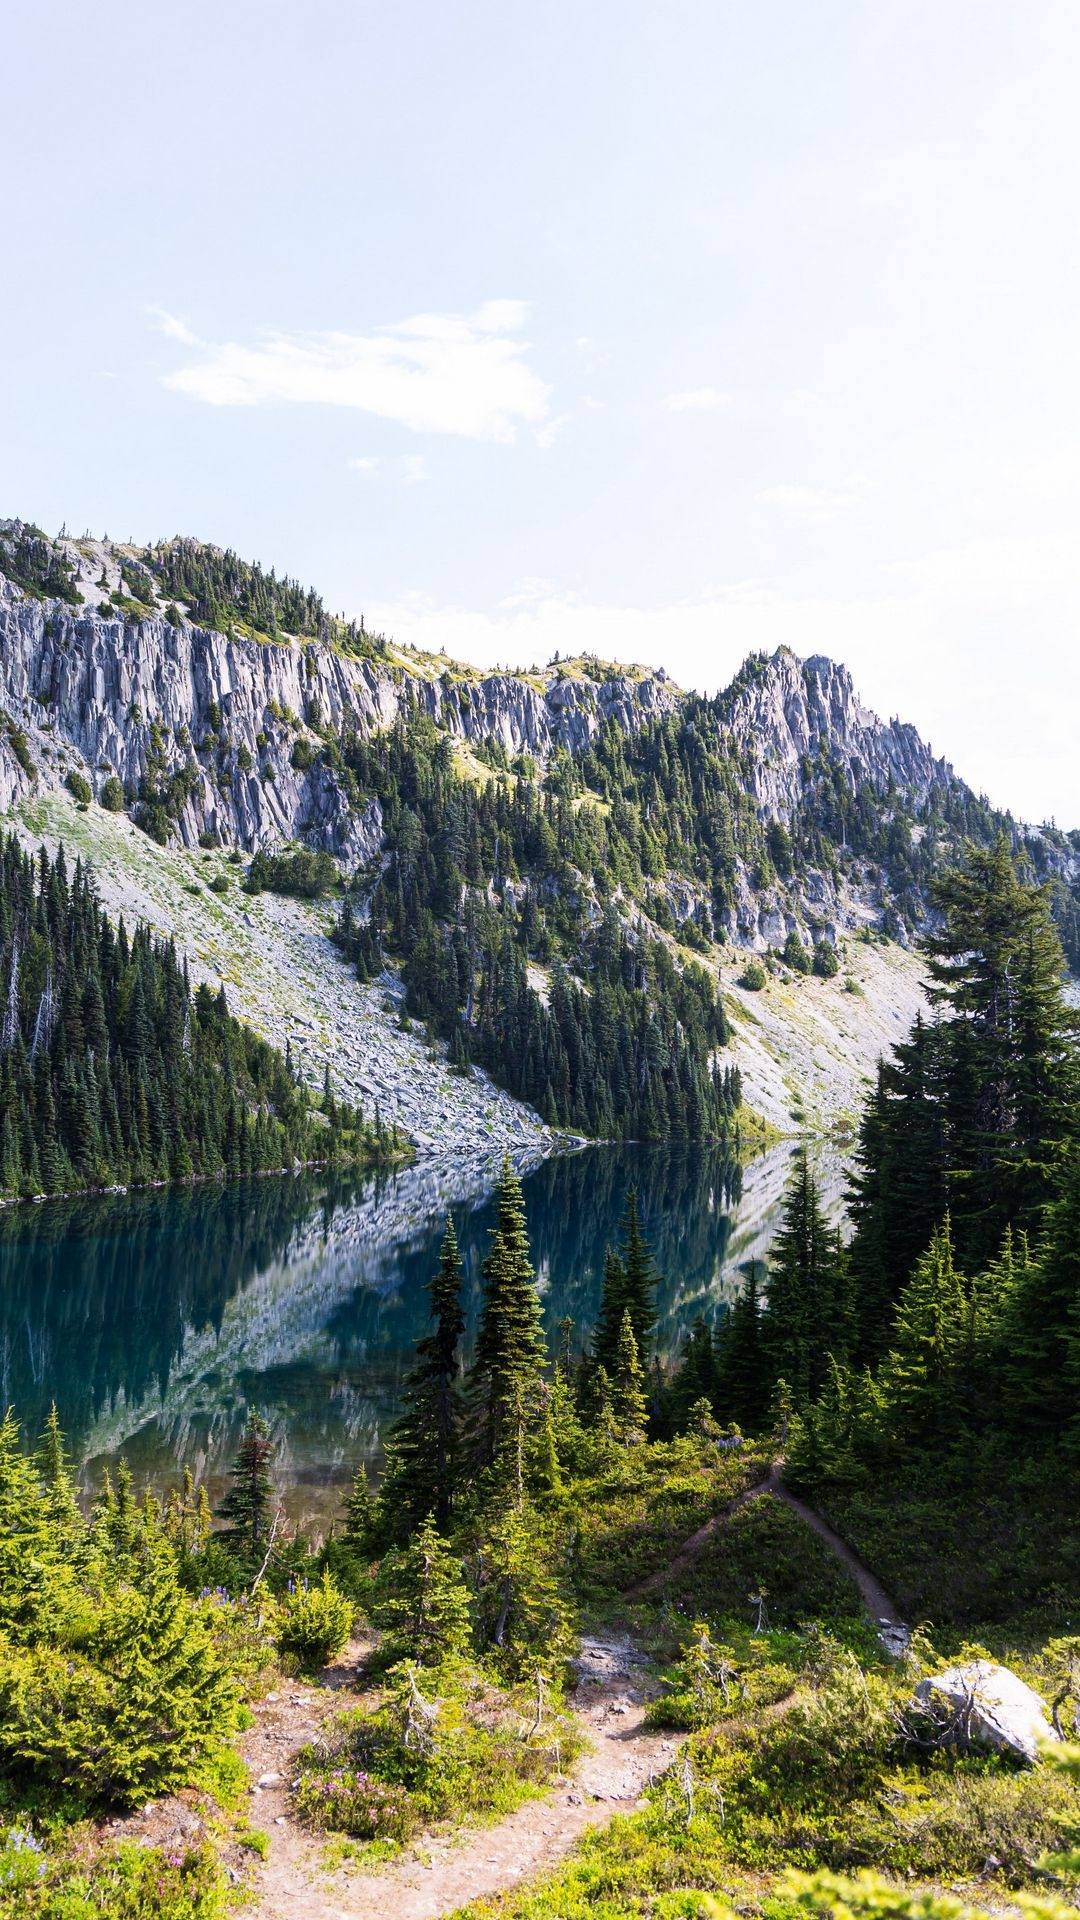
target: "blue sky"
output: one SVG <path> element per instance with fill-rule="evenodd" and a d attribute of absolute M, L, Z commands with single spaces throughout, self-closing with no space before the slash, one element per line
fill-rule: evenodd
<path fill-rule="evenodd" d="M 429 4 L 192 4 L 168 11 L 104 1 L 93 10 L 46 3 L 7 22 L 0 382 L 0 511 L 137 540 L 191 531 L 315 583 L 333 605 L 429 647 L 518 665 L 585 648 L 663 664 L 687 685 L 722 685 L 749 649 L 783 643 L 847 660 L 868 703 L 911 719 L 974 783 L 1027 816 L 1080 825 L 1077 524 L 1080 501 L 1080 294 L 1075 93 L 1080 17 L 1074 5 L 990 0 L 703 0 Z"/>

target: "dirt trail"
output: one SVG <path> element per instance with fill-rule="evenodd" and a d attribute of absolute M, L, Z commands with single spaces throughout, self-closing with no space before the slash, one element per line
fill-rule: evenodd
<path fill-rule="evenodd" d="M 877 1628 L 879 1636 L 887 1651 L 899 1654 L 905 1652 L 911 1633 L 894 1601 L 864 1562 L 817 1512 L 783 1486 L 778 1477 L 776 1482 L 769 1490 L 791 1508 L 822 1541 L 856 1584 L 866 1611 Z"/>
<path fill-rule="evenodd" d="M 774 1462 L 765 1478 L 742 1490 L 728 1505 L 712 1516 L 683 1542 L 669 1562 L 630 1590 L 626 1597 L 632 1599 L 647 1597 L 660 1591 L 696 1561 L 710 1538 L 727 1524 L 735 1512 L 749 1502 L 763 1495 L 780 1491 L 779 1466 Z"/>
<path fill-rule="evenodd" d="M 661 1591 L 697 1560 L 710 1538 L 723 1528 L 743 1505 L 760 1497 L 772 1496 L 789 1506 L 820 1539 L 856 1585 L 865 1608 L 886 1651 L 898 1656 L 906 1651 L 911 1631 L 890 1595 L 858 1555 L 815 1510 L 784 1486 L 782 1478 L 783 1461 L 774 1461 L 765 1478 L 742 1491 L 728 1506 L 714 1515 L 683 1542 L 668 1564 L 631 1590 L 628 1598 L 646 1597 Z"/>
<path fill-rule="evenodd" d="M 352 1863 L 327 1870 L 324 1841 L 297 1824 L 291 1809 L 289 1785 L 296 1749 L 315 1738 L 353 1692 L 357 1666 L 366 1649 L 355 1642 L 319 1686 L 293 1685 L 259 1703 L 244 1750 L 254 1783 L 251 1820 L 270 1834 L 270 1852 L 256 1875 L 252 1920 L 437 1920 L 473 1900 L 512 1888 L 562 1860 L 584 1831 L 638 1805 L 649 1783 L 669 1765 L 680 1742 L 648 1731 L 643 1722 L 651 1687 L 648 1664 L 627 1639 L 586 1637 L 582 1641 L 573 1706 L 590 1739 L 592 1748 L 546 1798 L 528 1802 L 497 1824 L 426 1836 L 409 1855 L 372 1872 Z M 663 1570 L 639 1585 L 627 1598 L 651 1595 L 684 1572 L 741 1505 L 762 1496 L 782 1499 L 818 1537 L 851 1577 L 887 1651 L 901 1655 L 910 1635 L 889 1595 L 858 1556 L 813 1509 L 782 1486 L 782 1462 L 775 1462 L 764 1479 L 746 1490 L 686 1540 Z"/>
<path fill-rule="evenodd" d="M 529 1801 L 495 1825 L 428 1836 L 413 1854 L 374 1871 L 348 1865 L 329 1872 L 324 1867 L 324 1842 L 298 1825 L 291 1814 L 288 1789 L 292 1756 L 341 1706 L 351 1671 L 340 1666 L 327 1675 L 331 1689 L 295 1686 L 259 1704 L 256 1725 L 245 1742 L 245 1756 L 258 1785 L 250 1820 L 270 1834 L 270 1851 L 256 1878 L 253 1920 L 436 1920 L 470 1901 L 513 1886 L 561 1860 L 587 1828 L 607 1822 L 614 1813 L 634 1809 L 650 1782 L 669 1765 L 679 1742 L 648 1731 L 642 1722 L 651 1687 L 647 1665 L 626 1639 L 586 1638 L 582 1641 L 573 1705 L 593 1744 L 569 1778 L 542 1800 Z"/>

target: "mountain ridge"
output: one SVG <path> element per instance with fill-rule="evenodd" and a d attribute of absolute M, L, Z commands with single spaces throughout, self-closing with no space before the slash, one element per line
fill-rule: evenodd
<path fill-rule="evenodd" d="M 620 1096 L 589 1117 L 567 1111 L 564 1045 L 549 1029 L 553 992 L 575 1035 L 603 970 L 622 1001 L 617 1045 L 629 1046 L 639 998 L 648 1018 L 621 1073 L 648 1074 L 697 1027 L 697 1108 L 710 1075 L 739 1068 L 751 1106 L 783 1130 L 841 1122 L 858 1106 L 875 1060 L 921 1004 L 920 969 L 904 951 L 932 914 L 932 880 L 964 841 L 1004 833 L 1053 887 L 1071 963 L 1080 966 L 1080 835 L 1026 826 L 989 807 L 905 721 L 881 719 L 862 703 L 847 668 L 823 655 L 751 656 L 719 695 L 682 690 L 664 671 L 558 657 L 541 670 L 484 672 L 330 619 L 317 595 L 195 541 L 154 549 L 49 539 L 20 523 L 0 522 L 0 804 L 38 844 L 54 843 L 58 818 L 107 875 L 113 910 L 145 912 L 149 871 L 172 860 L 156 923 L 185 943 L 207 979 L 230 971 L 211 927 L 198 947 L 183 897 L 214 886 L 222 914 L 231 887 L 233 942 L 248 946 L 266 984 L 288 960 L 279 930 L 237 899 L 235 861 L 252 858 L 248 885 L 287 885 L 294 847 L 329 856 L 349 893 L 346 953 L 369 983 L 347 1016 L 357 1053 L 353 1093 L 370 1097 L 378 1052 L 404 1058 L 391 1016 L 425 1021 L 429 1048 L 452 1047 L 459 1071 L 484 1066 L 526 1105 L 493 1121 L 499 1138 L 545 1138 L 543 1122 L 596 1132 L 618 1119 Z M 479 1145 L 486 1097 L 455 1119 L 454 1076 L 443 1079 L 443 1141 L 459 1123 Z M 282 1040 L 282 1009 L 268 983 L 244 1003 L 260 1028 Z M 416 1140 L 428 1131 L 404 1082 L 395 1096 Z M 177 583 L 222 626 L 189 618 Z M 656 1009 L 673 993 L 667 1034 L 654 1031 Z M 325 915 L 309 936 L 330 961 Z M 143 832 L 115 832 L 109 814 L 126 814 Z M 285 615 L 320 629 L 290 636 Z M 290 998 L 290 1021 L 301 1016 L 304 987 Z M 356 1036 L 383 1019 L 383 1042 Z M 514 1029 L 491 1025 L 498 1004 Z"/>

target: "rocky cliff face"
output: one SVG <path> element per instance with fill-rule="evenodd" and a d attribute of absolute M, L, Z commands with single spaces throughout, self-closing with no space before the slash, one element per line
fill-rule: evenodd
<path fill-rule="evenodd" d="M 631 730 L 646 716 L 675 707 L 681 696 L 664 676 L 619 675 L 600 682 L 555 671 L 543 682 L 507 673 L 467 679 L 447 672 L 438 678 L 402 663 L 353 658 L 328 645 L 260 642 L 158 617 L 131 621 L 105 607 L 82 610 L 30 597 L 0 575 L 0 704 L 11 724 L 0 729 L 0 806 L 7 807 L 41 783 L 56 785 L 77 769 L 98 793 L 111 774 L 134 796 L 156 753 L 169 773 L 184 773 L 187 792 L 175 826 L 187 846 L 208 833 L 248 851 L 291 838 L 309 839 L 351 867 L 374 856 L 380 843 L 381 817 L 376 802 L 357 812 L 333 770 L 318 761 L 306 768 L 295 750 L 313 723 L 340 733 L 389 725 L 410 701 L 464 742 L 498 741 L 511 755 L 527 751 L 544 760 L 556 745 L 581 749 L 609 717 Z M 20 752 L 13 729 L 26 737 Z"/>
<path fill-rule="evenodd" d="M 686 709 L 696 725 L 704 712 L 660 672 L 609 669 L 582 662 L 547 667 L 541 674 L 477 674 L 390 647 L 364 654 L 331 641 L 268 640 L 200 625 L 172 606 L 149 617 L 128 617 L 112 603 L 125 589 L 134 551 L 102 542 L 34 539 L 33 560 L 68 597 L 39 599 L 3 576 L 13 550 L 9 523 L 0 523 L 0 809 L 81 773 L 99 798 L 112 775 L 119 779 L 129 805 L 149 785 L 167 786 L 175 833 L 185 846 L 213 843 L 251 851 L 298 838 L 330 852 L 347 871 L 375 859 L 382 845 L 383 821 L 377 800 L 358 798 L 319 750 L 325 734 L 370 733 L 413 705 L 465 745 L 499 744 L 511 758 L 525 752 L 543 763 L 557 746 L 580 752 L 609 719 L 629 733 L 655 716 Z M 968 790 L 907 724 L 880 719 L 861 705 L 847 669 L 820 655 L 804 661 L 782 651 L 748 661 L 704 721 L 727 738 L 762 820 L 790 822 L 824 762 L 854 788 L 868 782 L 879 795 L 896 788 L 912 811 L 935 789 Z M 885 902 L 850 872 L 802 871 L 797 895 L 739 868 L 732 883 L 723 934 L 742 947 L 781 944 L 792 927 L 835 933 L 876 915 Z M 692 884 L 672 874 L 669 884 L 676 921 L 692 907 Z"/>
<path fill-rule="evenodd" d="M 891 780 L 920 804 L 934 785 L 954 783 L 957 777 L 949 763 L 934 756 L 913 727 L 895 720 L 886 723 L 860 703 L 848 670 L 825 656 L 814 656 L 804 661 L 782 649 L 766 662 L 749 662 L 733 684 L 724 702 L 725 721 L 746 757 L 754 794 L 765 816 L 788 821 L 800 795 L 803 763 L 823 753 L 856 784 L 868 780 L 879 793 L 887 789 Z"/>

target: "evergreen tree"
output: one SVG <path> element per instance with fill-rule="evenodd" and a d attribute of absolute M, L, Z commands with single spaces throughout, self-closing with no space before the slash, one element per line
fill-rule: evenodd
<path fill-rule="evenodd" d="M 1076 1153 L 1064 1171 L 1059 1196 L 1049 1213 L 1045 1236 L 1034 1258 L 1022 1267 L 1004 1307 L 999 1338 L 1000 1369 L 1007 1387 L 1002 1406 L 1005 1426 L 1026 1435 L 1040 1435 L 1050 1443 L 1076 1429 L 1080 1400 L 1080 1152 Z"/>
<path fill-rule="evenodd" d="M 948 1219 L 933 1237 L 896 1304 L 890 1348 L 880 1375 L 886 1418 L 895 1444 L 905 1449 L 941 1449 L 956 1442 L 956 1393 L 958 1371 L 966 1348 L 965 1284 L 955 1267 Z"/>
<path fill-rule="evenodd" d="M 521 1422 L 539 1416 L 541 1381 L 546 1355 L 540 1307 L 531 1264 L 521 1183 L 507 1155 L 504 1159 L 496 1193 L 496 1223 L 483 1267 L 484 1297 L 469 1388 L 471 1407 L 471 1442 L 474 1461 L 481 1470 L 494 1468 L 507 1448 L 517 1454 Z"/>
<path fill-rule="evenodd" d="M 644 1440 L 647 1416 L 647 1400 L 644 1374 L 639 1357 L 639 1352 L 629 1307 L 624 1310 L 612 1387 L 612 1408 L 619 1438 L 624 1444 Z"/>
<path fill-rule="evenodd" d="M 408 1659 L 427 1667 L 440 1667 L 466 1657 L 470 1647 L 470 1619 L 468 1595 L 458 1559 L 439 1532 L 431 1515 L 422 1521 L 407 1545 L 388 1554 L 380 1567 L 372 1616 L 382 1633 L 389 1658 L 396 1660 Z"/>
<path fill-rule="evenodd" d="M 637 1190 L 632 1186 L 628 1193 L 623 1228 L 621 1263 L 623 1278 L 623 1308 L 629 1314 L 638 1354 L 642 1363 L 646 1362 L 656 1324 L 656 1293 L 658 1282 L 650 1249 L 640 1227 Z"/>
<path fill-rule="evenodd" d="M 465 1324 L 461 1300 L 462 1268 L 452 1219 L 448 1217 L 438 1266 L 429 1290 L 434 1331 L 418 1343 L 416 1362 L 404 1386 L 404 1412 L 392 1431 L 393 1471 L 383 1503 L 405 1530 L 431 1513 L 441 1531 L 447 1532 L 453 1511 L 460 1472 L 461 1417 L 457 1384 L 460 1370 L 460 1343 Z"/>
<path fill-rule="evenodd" d="M 263 1550 L 270 1526 L 273 1491 L 270 1467 L 275 1452 L 266 1420 L 255 1410 L 251 1408 L 231 1473 L 230 1487 L 218 1509 L 218 1517 L 227 1523 L 224 1537 L 234 1545 L 239 1554 L 253 1562 Z"/>
<path fill-rule="evenodd" d="M 376 1528 L 378 1507 L 370 1485 L 366 1464 L 362 1461 L 355 1472 L 346 1506 L 346 1522 L 342 1538 L 347 1550 L 362 1559 L 370 1553 L 373 1534 Z"/>
<path fill-rule="evenodd" d="M 1077 1098 L 1080 1091 L 1075 1044 L 1077 1017 L 1064 1001 L 1064 956 L 1051 917 L 1048 891 L 1021 880 L 1003 834 L 988 851 L 970 847 L 963 864 L 941 876 L 932 889 L 944 926 L 925 940 L 933 980 L 932 995 L 948 1009 L 952 1040 L 950 1194 L 965 1259 L 972 1264 L 995 1255 L 1006 1226 L 1037 1228 L 1051 1195 L 1069 1143 L 1078 1136 Z"/>
<path fill-rule="evenodd" d="M 824 1220 L 806 1153 L 802 1153 L 788 1191 L 782 1223 L 770 1253 L 767 1305 L 762 1328 L 764 1345 L 772 1380 L 785 1379 L 799 1409 L 814 1397 L 825 1378 L 828 1356 L 845 1357 L 850 1343 L 849 1292 L 846 1256 Z"/>
<path fill-rule="evenodd" d="M 600 1307 L 592 1341 L 591 1356 L 594 1366 L 603 1367 L 610 1378 L 614 1370 L 623 1318 L 626 1311 L 626 1275 L 622 1261 L 617 1253 L 609 1247 L 605 1252 Z"/>
<path fill-rule="evenodd" d="M 490 1650 L 508 1679 L 531 1677 L 538 1665 L 551 1673 L 568 1656 L 572 1646 L 568 1606 L 563 1594 L 558 1559 L 549 1527 L 535 1509 L 510 1505 L 495 1508 L 486 1518 L 477 1543 L 478 1580 L 476 1602 L 481 1645 Z"/>
<path fill-rule="evenodd" d="M 769 1366 L 762 1330 L 763 1317 L 759 1293 L 759 1264 L 753 1260 L 748 1264 L 744 1283 L 725 1320 L 718 1343 L 717 1364 L 717 1405 L 723 1416 L 736 1422 L 744 1432 L 755 1433 L 760 1430 L 767 1411 L 769 1388 Z"/>

